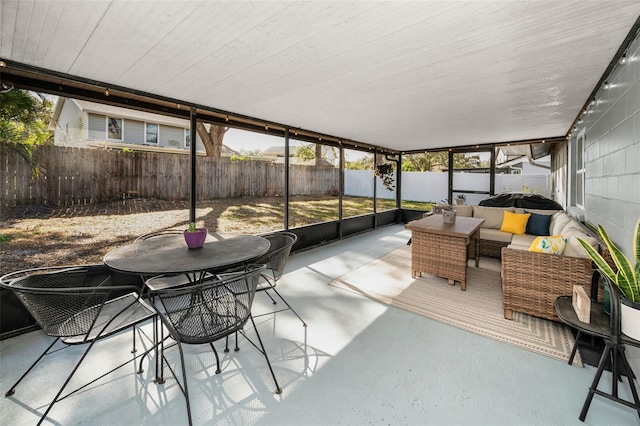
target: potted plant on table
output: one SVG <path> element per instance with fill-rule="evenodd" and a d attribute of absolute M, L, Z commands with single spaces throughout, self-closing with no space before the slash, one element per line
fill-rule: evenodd
<path fill-rule="evenodd" d="M 454 224 L 456 221 L 456 210 L 451 205 L 447 205 L 442 208 L 443 222 L 443 223 Z"/>
<path fill-rule="evenodd" d="M 632 248 L 635 264 L 633 264 L 611 240 L 602 225 L 598 225 L 598 234 L 607 247 L 617 268 L 616 272 L 591 245 L 578 238 L 579 241 L 598 268 L 607 276 L 610 281 L 620 289 L 621 297 L 621 332 L 630 337 L 640 341 L 640 218 L 634 231 Z"/>
<path fill-rule="evenodd" d="M 184 231 L 184 236 L 187 246 L 191 249 L 199 248 L 203 246 L 205 240 L 207 235 L 207 228 L 196 228 L 195 222 L 190 222 L 188 229 Z"/>
<path fill-rule="evenodd" d="M 464 205 L 466 201 L 466 195 L 464 194 L 458 194 L 456 200 L 456 204 L 459 205 Z"/>
<path fill-rule="evenodd" d="M 449 204 L 447 200 L 442 200 L 441 211 L 441 213 L 443 217 L 443 223 L 454 224 L 456 221 L 456 213 L 457 213 L 453 206 Z"/>

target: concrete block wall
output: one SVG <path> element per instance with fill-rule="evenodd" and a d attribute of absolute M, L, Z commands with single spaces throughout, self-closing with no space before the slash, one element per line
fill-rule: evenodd
<path fill-rule="evenodd" d="M 630 257 L 632 252 L 632 234 L 640 214 L 640 36 L 636 35 L 635 39 L 626 51 L 626 63 L 617 65 L 605 80 L 610 84 L 606 90 L 603 84 L 597 91 L 595 103 L 591 105 L 583 116 L 583 123 L 578 125 L 573 138 L 586 128 L 586 157 L 585 206 L 584 213 L 586 221 L 594 225 L 600 224 L 604 226 L 614 242 Z"/>
<path fill-rule="evenodd" d="M 636 34 L 636 38 L 630 45 L 626 52 L 626 64 L 617 66 L 606 79 L 610 88 L 605 89 L 604 84 L 597 90 L 595 103 L 583 117 L 583 122 L 574 133 L 573 138 L 586 128 L 586 155 L 585 162 L 586 171 L 585 194 L 585 221 L 593 225 L 602 225 L 607 231 L 613 241 L 628 257 L 632 257 L 632 238 L 635 225 L 640 215 L 640 34 Z M 633 370 L 637 372 L 640 368 L 640 348 L 627 346 L 627 356 Z"/>

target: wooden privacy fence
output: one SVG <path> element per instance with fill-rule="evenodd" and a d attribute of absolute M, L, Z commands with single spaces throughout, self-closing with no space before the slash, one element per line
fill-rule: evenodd
<path fill-rule="evenodd" d="M 105 201 L 121 198 L 125 194 L 134 192 L 137 196 L 164 199 L 187 199 L 189 195 L 189 155 L 143 152 L 128 152 L 52 146 L 42 146 L 35 151 L 34 157 L 43 170 L 39 178 L 32 178 L 31 169 L 21 157 L 14 153 L 0 153 L 0 181 L 2 185 L 0 205 L 7 206 L 36 204 L 58 206 Z M 284 165 L 260 161 L 236 161 L 198 156 L 196 160 L 197 172 L 197 187 L 196 198 L 201 199 L 228 198 L 246 196 L 278 196 L 284 193 Z M 297 166 L 290 166 L 290 195 L 310 195 L 329 194 L 339 187 L 339 170 L 331 167 Z"/>

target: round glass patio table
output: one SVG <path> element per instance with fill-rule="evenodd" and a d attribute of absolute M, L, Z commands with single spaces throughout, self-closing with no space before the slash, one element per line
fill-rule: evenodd
<path fill-rule="evenodd" d="M 178 234 L 161 235 L 135 242 L 115 249 L 107 253 L 104 258 L 104 263 L 109 267 L 118 271 L 149 276 L 153 275 L 191 273 L 201 271 L 218 271 L 245 264 L 267 252 L 270 246 L 269 241 L 263 237 L 251 235 L 214 233 L 209 233 L 202 248 L 189 249 L 182 235 Z"/>

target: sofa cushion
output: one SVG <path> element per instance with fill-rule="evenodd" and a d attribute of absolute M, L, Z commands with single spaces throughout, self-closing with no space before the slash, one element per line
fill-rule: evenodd
<path fill-rule="evenodd" d="M 505 211 L 503 221 L 500 230 L 503 232 L 509 232 L 515 234 L 520 235 L 524 234 L 527 226 L 528 221 L 531 215 L 529 214 L 519 214 Z"/>
<path fill-rule="evenodd" d="M 526 246 L 515 244 L 512 243 L 507 246 L 508 249 L 513 249 L 527 251 L 529 250 L 529 246 Z"/>
<path fill-rule="evenodd" d="M 485 219 L 480 228 L 489 228 L 499 230 L 502 224 L 504 216 L 504 211 L 514 212 L 516 208 L 510 207 L 489 207 L 477 206 L 473 206 L 473 217 Z"/>
<path fill-rule="evenodd" d="M 550 235 L 560 235 L 562 230 L 572 219 L 567 213 L 563 212 L 558 212 L 552 217 L 550 225 Z"/>
<path fill-rule="evenodd" d="M 586 235 L 585 229 L 577 222 L 573 219 L 563 227 L 558 235 L 579 235 L 583 234 Z"/>
<path fill-rule="evenodd" d="M 553 215 L 558 212 L 562 212 L 562 210 L 552 210 L 538 209 L 520 208 L 516 208 L 515 211 L 517 213 L 533 213 L 545 215 Z"/>
<path fill-rule="evenodd" d="M 593 247 L 597 252 L 598 248 L 598 241 L 596 238 L 585 235 L 581 236 L 569 236 L 567 239 L 567 243 L 565 248 L 564 255 L 573 257 L 590 258 L 586 251 L 579 242 L 578 239 L 579 238 L 583 240 Z"/>
<path fill-rule="evenodd" d="M 513 234 L 507 232 L 503 232 L 497 229 L 487 228 L 480 228 L 480 240 L 486 240 L 502 242 L 509 243 L 512 241 Z"/>
<path fill-rule="evenodd" d="M 513 235 L 513 237 L 511 241 L 511 245 L 522 247 L 526 250 L 531 246 L 536 237 L 535 235 L 524 234 L 522 235 Z"/>
<path fill-rule="evenodd" d="M 455 205 L 454 208 L 458 217 L 472 217 L 473 215 L 473 206 L 461 205 Z"/>
<path fill-rule="evenodd" d="M 566 239 L 560 235 L 554 236 L 537 236 L 529 248 L 529 251 L 536 252 L 554 254 L 560 255 L 564 252 L 566 245 Z"/>
<path fill-rule="evenodd" d="M 596 238 L 589 236 L 581 226 L 573 220 L 563 230 L 562 236 L 566 238 L 567 242 L 565 249 L 564 255 L 574 257 L 589 258 L 589 257 L 585 249 L 579 244 L 578 238 L 582 239 L 593 247 L 598 252 L 598 241 Z"/>
<path fill-rule="evenodd" d="M 527 223 L 525 233 L 527 234 L 541 236 L 546 236 L 550 235 L 549 231 L 552 215 L 547 215 L 534 213 L 530 213 L 529 219 Z"/>

